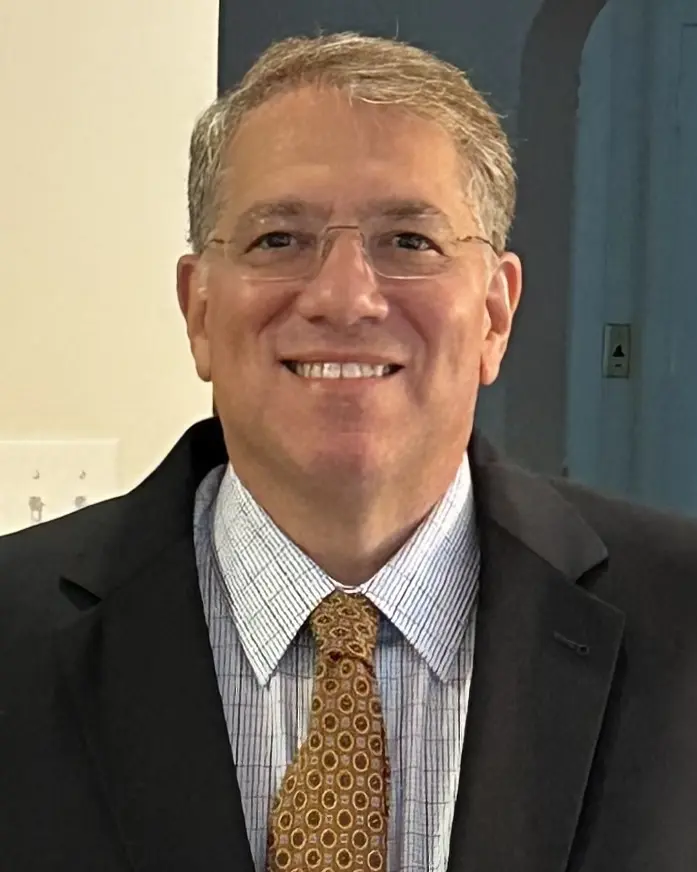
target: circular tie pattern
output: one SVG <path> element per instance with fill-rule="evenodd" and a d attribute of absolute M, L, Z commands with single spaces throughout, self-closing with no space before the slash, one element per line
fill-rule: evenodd
<path fill-rule="evenodd" d="M 389 782 L 389 766 L 385 750 L 384 726 L 373 662 L 380 613 L 364 596 L 336 591 L 323 601 L 311 615 L 310 622 L 316 645 L 315 678 L 307 738 L 287 770 L 272 805 L 268 835 L 267 872 L 385 872 Z"/>

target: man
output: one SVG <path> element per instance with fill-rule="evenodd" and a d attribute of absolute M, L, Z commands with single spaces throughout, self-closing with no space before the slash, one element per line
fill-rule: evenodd
<path fill-rule="evenodd" d="M 270 47 L 236 91 L 221 98 L 198 122 L 192 140 L 190 181 L 191 251 L 178 262 L 178 294 L 198 375 L 212 384 L 219 418 L 193 427 L 152 475 L 130 494 L 0 541 L 0 857 L 9 872 L 189 872 L 193 870 L 404 870 L 410 872 L 684 871 L 697 869 L 697 636 L 694 632 L 697 529 L 693 524 L 613 501 L 566 482 L 543 479 L 504 463 L 472 428 L 478 387 L 496 379 L 521 295 L 522 265 L 505 247 L 515 199 L 510 150 L 496 116 L 458 70 L 406 44 L 345 34 L 287 40 Z"/>

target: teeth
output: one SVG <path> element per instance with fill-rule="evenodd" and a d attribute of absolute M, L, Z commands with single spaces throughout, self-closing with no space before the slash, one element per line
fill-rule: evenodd
<path fill-rule="evenodd" d="M 348 363 L 341 366 L 341 374 L 343 378 L 361 378 L 363 375 L 362 365 L 355 363 Z M 366 370 L 370 370 L 372 368 L 368 365 L 366 365 Z M 370 373 L 366 372 L 366 377 L 368 377 Z"/>
<path fill-rule="evenodd" d="M 316 368 L 320 371 L 318 376 L 314 377 L 331 378 L 340 378 L 342 374 L 342 368 L 341 364 L 335 363 L 326 363 L 322 365 L 320 364 L 313 365 L 313 375 Z"/>
<path fill-rule="evenodd" d="M 291 367 L 296 374 L 304 378 L 321 379 L 331 379 L 344 378 L 349 379 L 382 377 L 391 373 L 392 367 L 388 365 L 372 365 L 352 362 L 344 363 L 330 362 L 332 363 L 292 363 Z"/>

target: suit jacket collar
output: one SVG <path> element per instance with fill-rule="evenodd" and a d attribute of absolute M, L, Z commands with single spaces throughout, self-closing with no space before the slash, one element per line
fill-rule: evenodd
<path fill-rule="evenodd" d="M 212 467 L 227 460 L 219 424 L 213 420 L 193 426 L 145 483 L 113 505 L 110 525 L 90 530 L 89 542 L 66 568 L 63 582 L 67 594 L 94 603 L 58 634 L 57 644 L 70 701 L 134 871 L 212 869 L 231 862 L 241 872 L 253 872 L 242 810 L 200 597 L 192 536 L 193 501 L 198 484 Z M 506 867 L 521 872 L 563 872 L 570 852 L 620 644 L 624 616 L 582 589 L 586 573 L 603 571 L 608 553 L 598 537 L 548 482 L 502 463 L 486 441 L 475 433 L 470 452 L 482 551 L 482 568 L 473 677 L 461 779 L 451 845 L 450 872 L 494 872 Z"/>

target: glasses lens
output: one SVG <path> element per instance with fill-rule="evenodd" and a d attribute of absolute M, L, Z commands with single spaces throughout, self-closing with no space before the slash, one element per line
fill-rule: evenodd
<path fill-rule="evenodd" d="M 237 258 L 240 267 L 245 274 L 253 278 L 266 279 L 280 279 L 301 277 L 311 272 L 317 259 L 318 241 L 316 235 L 307 231 L 288 231 L 268 233 L 253 242 L 238 249 Z"/>
<path fill-rule="evenodd" d="M 444 243 L 438 243 L 429 238 L 420 234 L 389 231 L 371 236 L 367 243 L 368 255 L 376 272 L 385 277 L 402 278 L 423 278 L 439 275 L 446 271 L 453 259 L 443 253 Z"/>

